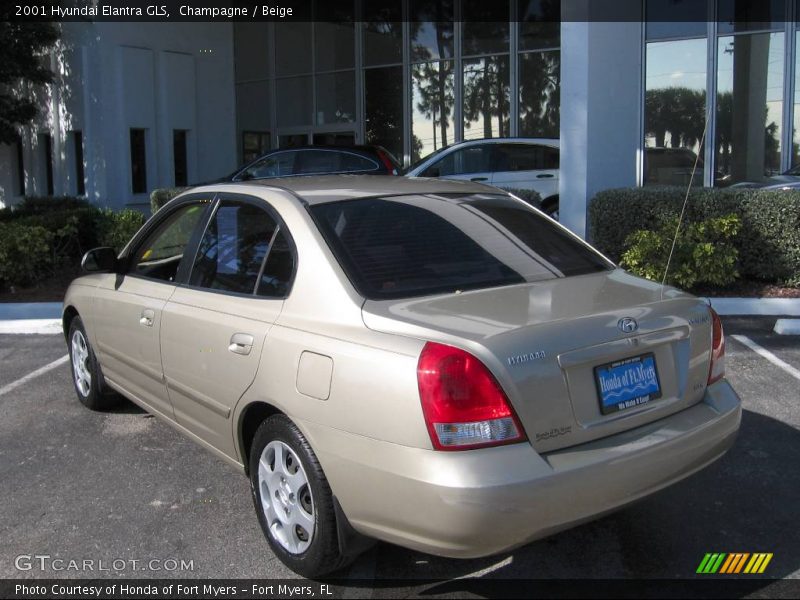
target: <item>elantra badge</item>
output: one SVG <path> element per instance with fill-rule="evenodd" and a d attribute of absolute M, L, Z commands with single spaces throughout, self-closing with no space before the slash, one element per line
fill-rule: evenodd
<path fill-rule="evenodd" d="M 626 317 L 619 320 L 617 325 L 620 330 L 624 333 L 631 333 L 635 332 L 638 328 L 638 324 L 636 320 L 630 317 Z"/>

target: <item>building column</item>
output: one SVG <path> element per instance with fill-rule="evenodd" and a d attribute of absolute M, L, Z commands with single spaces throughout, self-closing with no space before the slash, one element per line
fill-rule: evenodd
<path fill-rule="evenodd" d="M 581 15 L 591 15 L 587 0 L 580 0 L 564 6 L 561 29 L 561 57 L 560 172 L 559 195 L 561 223 L 580 236 L 586 238 L 588 205 L 597 192 L 614 187 L 628 187 L 637 185 L 637 164 L 641 145 L 642 93 L 642 23 L 638 21 L 628 22 L 597 22 L 572 20 L 568 10 L 579 10 Z M 641 11 L 641 4 L 633 0 L 631 10 Z"/>

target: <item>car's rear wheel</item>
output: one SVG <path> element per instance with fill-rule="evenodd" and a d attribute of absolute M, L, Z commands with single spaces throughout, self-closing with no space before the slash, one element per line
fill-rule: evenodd
<path fill-rule="evenodd" d="M 102 374 L 81 319 L 77 316 L 71 321 L 68 335 L 69 343 L 69 353 L 74 386 L 79 400 L 83 405 L 92 410 L 105 410 L 115 405 L 118 399 L 115 395 L 107 393 L 105 389 Z"/>
<path fill-rule="evenodd" d="M 265 420 L 256 431 L 250 453 L 249 469 L 254 502 L 259 521 L 272 550 L 285 565 L 304 577 L 318 577 L 342 568 L 348 561 L 339 550 L 335 512 L 332 493 L 316 456 L 305 438 L 293 422 L 284 415 L 275 415 Z"/>

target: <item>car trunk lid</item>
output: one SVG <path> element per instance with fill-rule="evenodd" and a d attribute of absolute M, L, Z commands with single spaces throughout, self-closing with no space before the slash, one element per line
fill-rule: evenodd
<path fill-rule="evenodd" d="M 661 286 L 616 270 L 606 272 L 432 297 L 398 300 L 366 301 L 362 311 L 364 322 L 370 329 L 458 346 L 476 355 L 498 379 L 521 421 L 532 444 L 539 451 L 546 452 L 608 436 L 666 416 L 700 401 L 707 381 L 710 354 L 711 324 L 708 309 L 701 300 L 667 287 L 662 300 Z M 596 367 L 612 368 L 628 360 L 633 370 L 639 369 L 638 357 L 645 357 L 642 367 L 655 366 L 661 396 L 605 415 L 602 409 Z M 634 331 L 622 331 L 619 324 L 624 319 L 634 319 L 638 326 Z M 625 377 L 625 366 L 609 374 Z"/>

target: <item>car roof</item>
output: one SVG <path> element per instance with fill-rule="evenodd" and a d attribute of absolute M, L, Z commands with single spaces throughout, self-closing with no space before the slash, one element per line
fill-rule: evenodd
<path fill-rule="evenodd" d="M 502 190 L 477 183 L 467 181 L 432 178 L 409 178 L 386 175 L 369 175 L 341 174 L 340 175 L 298 176 L 245 181 L 228 184 L 222 183 L 207 187 L 216 191 L 223 191 L 230 186 L 261 188 L 276 188 L 288 191 L 311 205 L 341 200 L 381 196 L 420 194 L 467 194 L 480 193 L 503 194 Z"/>
<path fill-rule="evenodd" d="M 453 143 L 447 146 L 446 149 L 456 148 L 470 145 L 483 144 L 521 144 L 544 145 L 555 147 L 560 147 L 560 140 L 557 138 L 534 138 L 512 137 L 499 137 L 497 138 L 489 138 L 471 139 Z"/>

